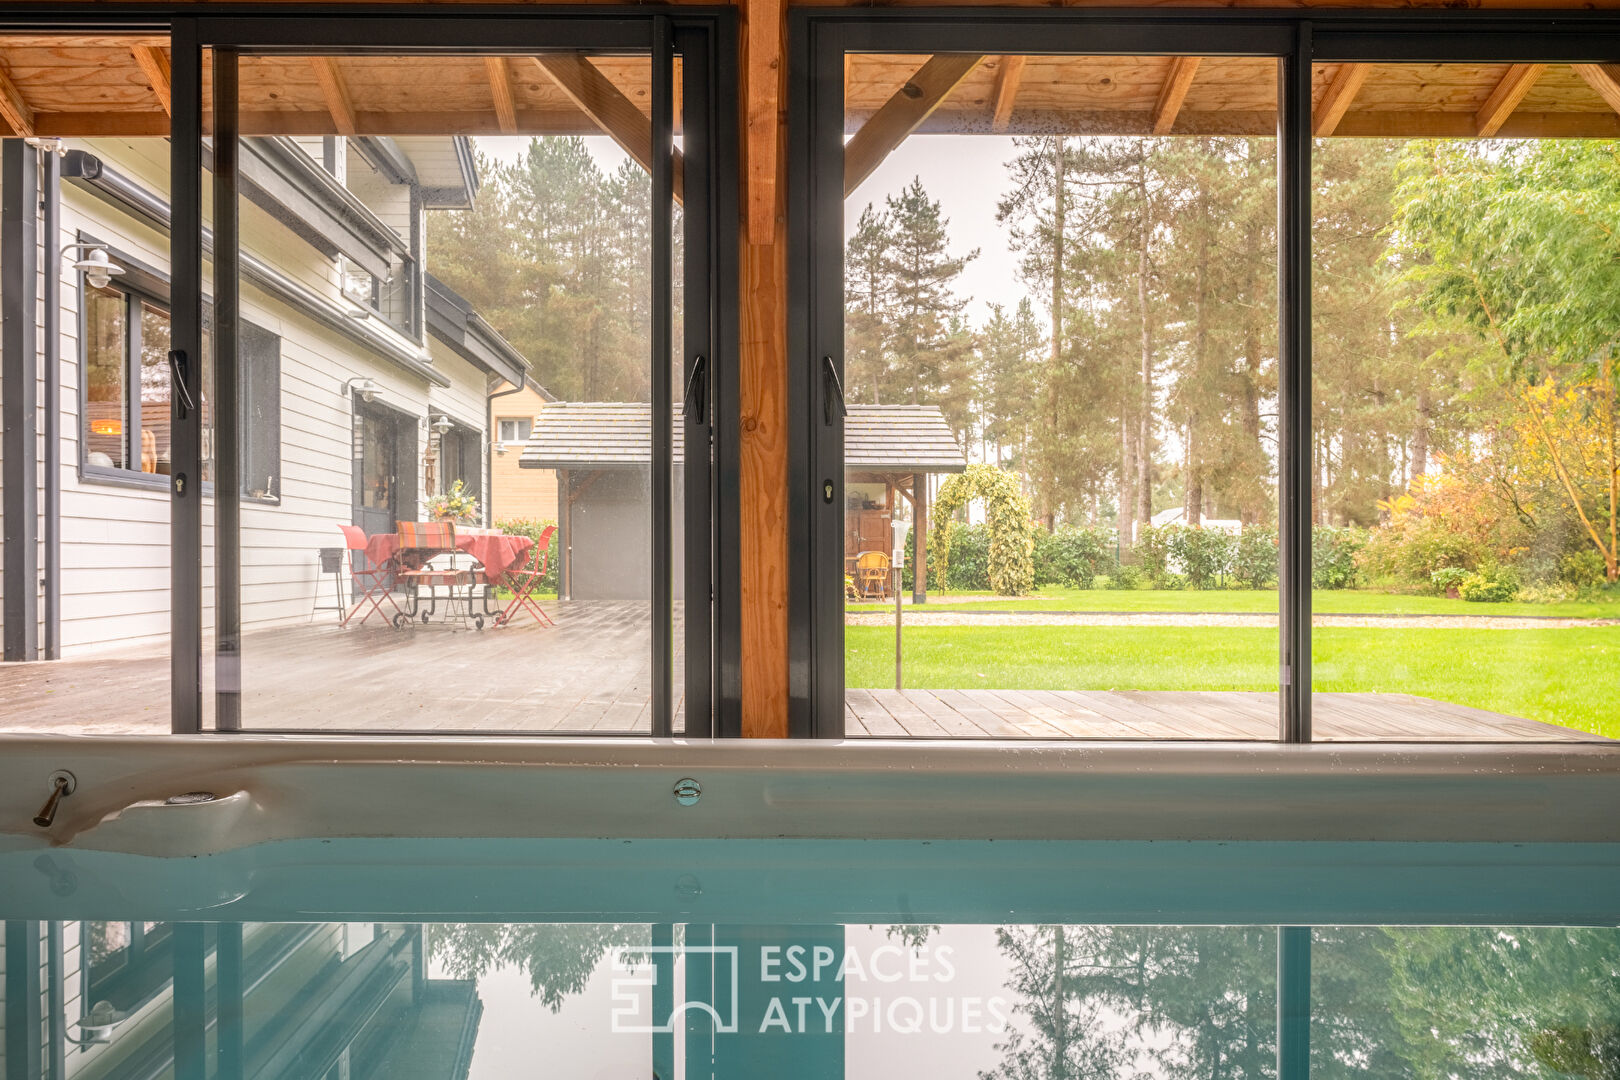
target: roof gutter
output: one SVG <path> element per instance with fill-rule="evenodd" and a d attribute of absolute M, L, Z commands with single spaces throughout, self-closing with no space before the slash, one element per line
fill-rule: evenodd
<path fill-rule="evenodd" d="M 246 251 L 238 253 L 242 277 L 265 293 L 358 344 L 407 373 L 442 387 L 451 386 L 451 380 L 433 367 L 427 352 L 407 347 L 364 321 L 351 318 L 346 310 Z M 69 151 L 62 160 L 62 175 L 96 197 L 167 234 L 172 220 L 169 202 L 107 166 L 100 159 L 82 150 Z M 204 255 L 213 253 L 213 233 L 205 227 L 201 238 Z"/>

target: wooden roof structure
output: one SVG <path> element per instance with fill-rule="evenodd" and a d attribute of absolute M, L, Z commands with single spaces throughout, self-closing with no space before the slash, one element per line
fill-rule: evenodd
<path fill-rule="evenodd" d="M 1275 131 L 1276 61 L 1269 58 L 1197 57 L 898 55 L 852 54 L 846 63 L 847 131 L 855 137 L 850 155 L 894 145 L 911 133 L 1106 134 L 1269 134 Z M 247 135 L 372 134 L 609 134 L 626 141 L 650 138 L 650 61 L 645 57 L 551 53 L 532 56 L 243 56 L 240 71 L 241 127 Z M 1620 65 L 1390 64 L 1318 64 L 1314 73 L 1317 134 L 1347 136 L 1620 137 Z M 0 117 L 10 135 L 62 136 L 167 135 L 170 99 L 168 43 L 161 36 L 0 37 Z"/>

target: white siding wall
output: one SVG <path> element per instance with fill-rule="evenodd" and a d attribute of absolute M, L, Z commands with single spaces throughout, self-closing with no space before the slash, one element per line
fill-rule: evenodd
<path fill-rule="evenodd" d="M 245 629 L 308 618 L 319 586 L 318 548 L 342 545 L 336 526 L 351 521 L 353 451 L 351 401 L 341 385 L 352 376 L 374 378 L 387 404 L 420 420 L 432 406 L 483 430 L 484 373 L 441 349 L 437 363 L 455 386 L 433 388 L 341 335 L 247 286 L 243 295 L 244 318 L 281 337 L 281 497 L 279 505 L 242 502 L 242 616 Z M 165 641 L 168 635 L 169 511 L 167 492 L 118 486 L 79 476 L 80 302 L 74 273 L 62 262 L 62 649 L 64 657 Z M 81 229 L 167 274 L 168 238 L 127 217 L 74 186 L 63 185 L 62 243 L 74 242 Z M 323 295 L 337 296 L 336 266 L 256 208 L 244 204 L 242 232 L 247 249 Z M 113 167 L 160 193 L 167 193 L 167 144 L 162 140 L 100 140 L 91 148 Z M 424 492 L 420 450 L 425 447 L 426 431 L 418 431 L 417 492 Z M 209 530 L 205 530 L 205 561 L 211 556 Z M 205 593 L 205 607 L 212 608 L 211 587 Z"/>

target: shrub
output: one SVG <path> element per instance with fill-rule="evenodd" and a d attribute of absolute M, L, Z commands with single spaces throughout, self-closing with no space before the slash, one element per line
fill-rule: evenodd
<path fill-rule="evenodd" d="M 1036 587 L 1053 584 L 1082 589 L 1093 589 L 1097 575 L 1110 570 L 1113 563 L 1113 540 L 1110 532 L 1094 527 L 1062 526 L 1050 533 L 1043 531 L 1037 532 L 1034 553 L 1034 579 Z"/>
<path fill-rule="evenodd" d="M 1168 533 L 1166 544 L 1170 555 L 1185 578 L 1185 586 L 1195 589 L 1207 589 L 1224 583 L 1224 579 L 1231 566 L 1237 545 L 1237 538 L 1228 533 L 1218 530 L 1180 526 L 1165 526 Z"/>
<path fill-rule="evenodd" d="M 1505 602 L 1513 600 L 1521 586 L 1517 576 L 1510 568 L 1493 566 L 1470 574 L 1457 585 L 1462 600 L 1473 602 Z"/>
<path fill-rule="evenodd" d="M 1606 568 L 1602 554 L 1589 548 L 1565 556 L 1559 563 L 1559 579 L 1578 588 L 1601 587 L 1606 581 Z"/>
<path fill-rule="evenodd" d="M 543 530 L 554 523 L 548 520 L 536 519 L 507 519 L 496 523 L 496 528 L 504 534 L 526 536 L 538 543 Z M 560 557 L 560 533 L 553 535 L 550 551 L 546 555 L 546 571 L 541 580 L 541 591 L 558 592 Z"/>
<path fill-rule="evenodd" d="M 1143 526 L 1132 548 L 1136 563 L 1142 575 L 1150 582 L 1156 585 L 1168 574 L 1169 546 L 1175 526 Z"/>
<path fill-rule="evenodd" d="M 972 525 L 959 522 L 950 522 L 945 526 L 949 533 L 949 560 L 945 567 L 944 588 L 960 591 L 986 591 L 991 589 L 990 570 L 990 555 L 991 537 L 988 525 Z M 930 579 L 939 581 L 937 560 L 930 559 Z"/>
<path fill-rule="evenodd" d="M 1264 589 L 1276 582 L 1279 567 L 1278 531 L 1275 527 L 1264 525 L 1246 525 L 1237 539 L 1232 559 L 1231 576 L 1239 584 L 1251 589 Z"/>
<path fill-rule="evenodd" d="M 1123 591 L 1129 591 L 1141 588 L 1142 582 L 1142 575 L 1140 570 L 1136 565 L 1122 564 L 1116 567 L 1108 580 L 1110 588 Z"/>
<path fill-rule="evenodd" d="M 948 477 L 937 493 L 932 515 L 935 521 L 948 522 L 958 510 L 976 499 L 984 504 L 987 519 L 986 582 L 998 595 L 1015 596 L 1027 594 L 1034 588 L 1033 551 L 1038 529 L 1033 521 L 1031 508 L 1016 475 L 989 464 L 970 464 L 965 472 Z M 957 577 L 950 569 L 955 528 L 935 529 L 929 540 L 929 565 L 931 573 L 937 563 L 947 568 L 946 581 L 953 584 Z"/>
<path fill-rule="evenodd" d="M 1348 589 L 1356 587 L 1358 576 L 1358 555 L 1367 544 L 1367 535 L 1363 530 L 1352 527 L 1315 526 L 1312 531 L 1312 586 L 1317 589 Z"/>
<path fill-rule="evenodd" d="M 1444 567 L 1433 572 L 1430 576 L 1431 583 L 1436 593 L 1440 595 L 1449 595 L 1452 589 L 1460 589 L 1463 582 L 1473 576 L 1473 572 L 1457 567 Z"/>

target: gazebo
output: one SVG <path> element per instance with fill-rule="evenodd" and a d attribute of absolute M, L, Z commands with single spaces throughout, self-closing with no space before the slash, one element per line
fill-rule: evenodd
<path fill-rule="evenodd" d="M 965 471 L 967 461 L 939 407 L 919 405 L 850 405 L 844 422 L 845 474 L 845 556 L 847 565 L 865 551 L 889 552 L 893 546 L 891 527 L 899 496 L 909 503 L 913 512 L 913 602 L 926 602 L 926 550 L 930 475 Z"/>

